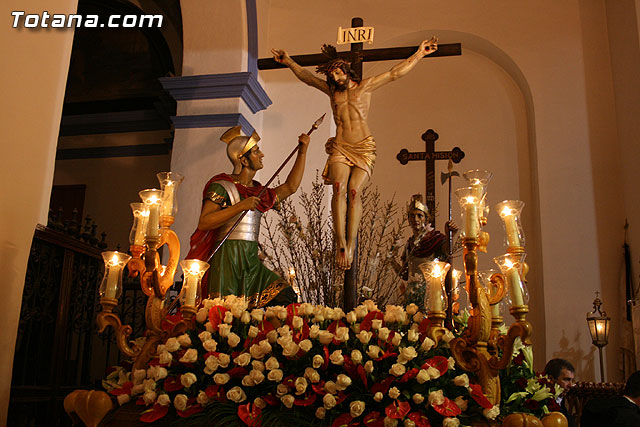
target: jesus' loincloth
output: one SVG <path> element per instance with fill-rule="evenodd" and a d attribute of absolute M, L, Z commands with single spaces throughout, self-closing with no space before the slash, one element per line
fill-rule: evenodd
<path fill-rule="evenodd" d="M 351 143 L 344 141 L 338 142 L 335 137 L 329 138 L 324 148 L 329 155 L 322 174 L 325 184 L 330 185 L 333 183 L 329 174 L 329 165 L 332 163 L 342 163 L 352 167 L 354 166 L 364 170 L 370 179 L 372 174 L 376 156 L 376 145 L 373 137 L 369 136 L 363 140 L 355 143 Z"/>

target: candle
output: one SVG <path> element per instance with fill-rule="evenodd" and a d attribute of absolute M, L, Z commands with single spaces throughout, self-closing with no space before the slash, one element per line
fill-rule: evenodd
<path fill-rule="evenodd" d="M 524 306 L 520 275 L 516 264 L 515 264 L 510 260 L 506 258 L 505 262 L 507 280 L 511 294 L 512 306 Z"/>
<path fill-rule="evenodd" d="M 429 297 L 430 307 L 429 307 L 431 311 L 443 311 L 442 294 L 440 272 L 440 267 L 436 266 L 430 278 L 429 291 Z"/>
<path fill-rule="evenodd" d="M 167 216 L 173 216 L 174 192 L 174 185 L 173 181 L 167 181 L 163 189 L 162 206 L 162 215 Z"/>
<path fill-rule="evenodd" d="M 478 210 L 477 199 L 473 197 L 467 197 L 467 203 L 465 206 L 465 236 L 468 238 L 478 238 L 479 226 Z"/>
<path fill-rule="evenodd" d="M 508 246 L 513 247 L 520 247 L 520 241 L 517 223 L 516 222 L 516 218 L 511 209 L 505 207 L 501 215 L 503 218 L 505 225 L 506 233 L 508 242 Z"/>
<path fill-rule="evenodd" d="M 149 210 L 149 214 L 147 226 L 147 237 L 158 237 L 159 233 L 159 203 L 160 199 L 154 195 L 148 199 Z"/>
<path fill-rule="evenodd" d="M 196 300 L 196 296 L 198 277 L 195 275 L 189 275 L 185 277 L 185 282 L 184 286 L 186 287 L 185 305 L 190 306 L 195 306 Z"/>
<path fill-rule="evenodd" d="M 147 219 L 149 215 L 149 211 L 146 209 L 142 209 L 135 218 L 136 228 L 135 236 L 134 241 L 134 245 L 143 246 L 144 244 L 144 240 L 145 236 Z"/>
<path fill-rule="evenodd" d="M 493 318 L 497 318 L 501 317 L 500 307 L 500 303 L 498 303 L 491 306 L 492 316 Z"/>
<path fill-rule="evenodd" d="M 104 297 L 113 299 L 115 298 L 118 285 L 118 280 L 120 271 L 118 255 L 115 252 L 111 260 L 107 263 L 107 267 L 106 276 L 107 280 Z"/>

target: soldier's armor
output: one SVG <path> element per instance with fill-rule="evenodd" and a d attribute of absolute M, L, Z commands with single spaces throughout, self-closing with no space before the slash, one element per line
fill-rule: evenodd
<path fill-rule="evenodd" d="M 245 215 L 233 232 L 229 235 L 228 239 L 233 240 L 258 241 L 260 230 L 260 225 L 262 213 L 257 210 L 249 210 Z M 230 199 L 231 205 L 234 205 L 241 201 L 240 196 L 235 184 L 229 181 L 223 180 L 214 182 L 224 187 Z M 225 224 L 218 228 L 217 236 L 221 240 L 232 227 L 242 213 L 241 213 L 228 220 Z"/>

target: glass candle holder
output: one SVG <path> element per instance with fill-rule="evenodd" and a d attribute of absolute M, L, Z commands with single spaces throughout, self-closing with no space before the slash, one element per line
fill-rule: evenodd
<path fill-rule="evenodd" d="M 465 289 L 460 286 L 460 280 L 464 272 L 456 269 L 452 269 L 452 281 L 451 288 L 452 308 L 453 314 L 458 314 L 462 310 L 464 310 L 467 306 L 468 301 Z"/>
<path fill-rule="evenodd" d="M 201 281 L 203 276 L 210 266 L 209 264 L 203 261 L 195 259 L 188 259 L 180 262 L 184 276 L 184 280 L 181 292 L 179 298 L 182 306 L 189 306 L 196 307 L 199 305 L 201 298 Z"/>
<path fill-rule="evenodd" d="M 450 264 L 435 260 L 420 264 L 419 267 L 424 275 L 427 286 L 427 301 L 425 301 L 425 307 L 428 307 L 428 311 L 445 311 L 447 306 L 447 299 L 444 280 L 450 267 Z"/>
<path fill-rule="evenodd" d="M 119 299 L 122 293 L 122 280 L 123 270 L 125 266 L 132 257 L 128 254 L 116 251 L 104 251 L 102 255 L 105 265 L 105 272 L 99 290 L 99 296 L 102 298 L 115 299 Z"/>
<path fill-rule="evenodd" d="M 523 264 L 526 254 L 505 254 L 494 258 L 494 262 L 497 264 L 505 278 L 508 291 L 508 300 L 511 306 L 523 306 L 528 304 L 529 296 L 526 286 L 521 277 Z"/>
<path fill-rule="evenodd" d="M 157 238 L 159 235 L 159 218 L 162 202 L 163 192 L 158 189 L 146 189 L 139 192 L 139 195 L 149 213 L 146 230 L 146 237 Z"/>
<path fill-rule="evenodd" d="M 161 172 L 156 174 L 163 192 L 162 199 L 161 216 L 170 216 L 174 217 L 177 212 L 177 187 L 180 185 L 184 178 L 181 174 L 174 172 Z"/>
<path fill-rule="evenodd" d="M 132 227 L 130 232 L 129 241 L 130 245 L 144 246 L 144 242 L 146 231 L 147 223 L 149 212 L 143 203 L 137 202 L 139 203 L 130 203 L 134 219 Z"/>
<path fill-rule="evenodd" d="M 524 235 L 520 221 L 520 215 L 524 206 L 524 202 L 517 200 L 505 200 L 505 201 L 498 203 L 495 208 L 502 219 L 504 224 L 506 237 L 506 243 L 508 247 L 524 247 L 525 243 Z"/>
<path fill-rule="evenodd" d="M 467 181 L 470 187 L 474 188 L 475 196 L 480 200 L 482 200 L 486 194 L 487 187 L 493 175 L 491 172 L 484 170 L 480 170 L 470 170 L 462 174 Z"/>
<path fill-rule="evenodd" d="M 462 236 L 469 238 L 477 238 L 478 236 L 481 225 L 480 220 L 480 203 L 481 199 L 477 197 L 477 190 L 472 187 L 464 187 L 454 191 L 459 202 L 461 210 L 461 222 L 464 226 L 462 232 Z"/>

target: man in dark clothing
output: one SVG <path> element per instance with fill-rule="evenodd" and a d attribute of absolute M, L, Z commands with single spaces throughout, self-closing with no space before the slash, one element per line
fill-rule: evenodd
<path fill-rule="evenodd" d="M 569 412 L 564 398 L 568 390 L 574 385 L 575 369 L 571 363 L 564 359 L 556 358 L 548 361 L 544 369 L 544 374 L 549 376 L 555 384 L 557 384 L 565 390 L 556 401 L 561 408 L 560 412 L 564 414 L 567 419 L 569 427 L 575 427 L 575 422 L 574 418 Z"/>
<path fill-rule="evenodd" d="M 640 371 L 636 371 L 629 378 L 626 383 L 622 396 L 617 396 L 606 399 L 593 399 L 588 401 L 583 410 L 581 418 L 581 427 L 598 427 L 602 426 L 615 427 L 640 427 Z"/>

